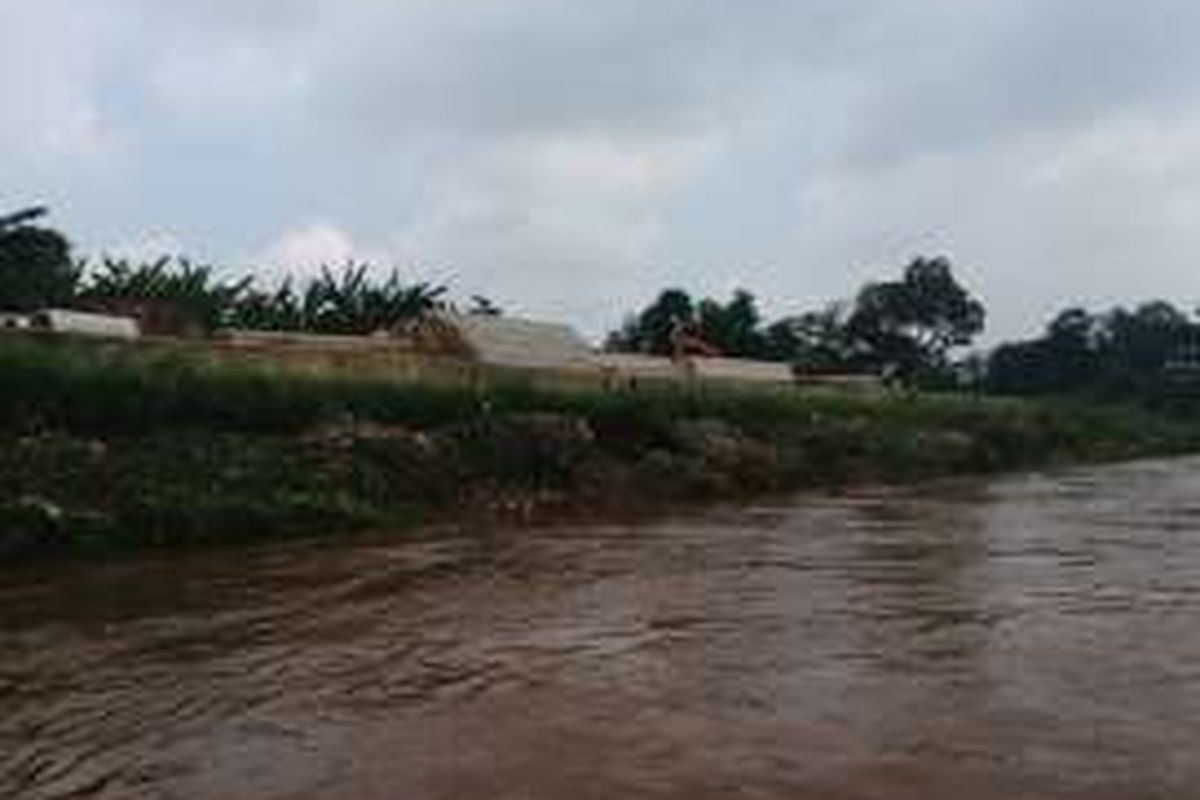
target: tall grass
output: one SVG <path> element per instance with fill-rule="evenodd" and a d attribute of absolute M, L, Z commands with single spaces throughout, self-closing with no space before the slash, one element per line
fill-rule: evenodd
<path fill-rule="evenodd" d="M 7 554 L 116 544 L 169 545 L 344 530 L 414 518 L 424 512 L 492 503 L 496 498 L 556 496 L 582 498 L 587 506 L 666 499 L 696 500 L 862 479 L 906 479 L 1076 461 L 1200 450 L 1200 422 L 1139 409 L 953 396 L 738 391 L 730 388 L 661 386 L 629 391 L 552 391 L 512 377 L 479 389 L 333 377 L 207 364 L 194 358 L 90 343 L 0 337 L 0 560 Z"/>
<path fill-rule="evenodd" d="M 636 390 L 556 391 L 537 387 L 519 377 L 501 378 L 482 389 L 337 376 L 321 376 L 251 367 L 216 366 L 179 354 L 150 354 L 134 349 L 63 341 L 47 342 L 18 338 L 0 339 L 0 427 L 11 430 L 52 429 L 98 435 L 200 430 L 287 435 L 344 418 L 424 428 L 458 423 L 475 418 L 539 412 L 574 415 L 589 420 L 599 432 L 651 440 L 667 434 L 679 420 L 705 418 L 725 421 L 754 436 L 773 437 L 782 429 L 829 430 L 849 436 L 848 423 L 863 432 L 890 430 L 956 431 L 981 435 L 1001 445 L 1007 436 L 1028 447 L 1036 436 L 1047 436 L 1047 446 L 1107 436 L 1133 440 L 1154 436 L 1189 436 L 1193 425 L 1130 406 L 1117 407 L 951 395 L 854 394 L 831 391 L 760 392 L 721 387 L 650 386 Z"/>

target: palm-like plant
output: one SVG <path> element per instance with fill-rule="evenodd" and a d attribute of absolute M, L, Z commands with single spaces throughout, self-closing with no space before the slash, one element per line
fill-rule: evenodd
<path fill-rule="evenodd" d="M 273 291 L 250 291 L 238 300 L 232 315 L 233 324 L 244 328 L 282 331 L 289 330 L 325 334 L 362 335 L 395 328 L 429 311 L 445 307 L 444 297 L 447 287 L 426 282 L 407 284 L 397 270 L 392 270 L 382 281 L 372 281 L 370 266 L 350 262 L 338 272 L 324 266 L 319 275 L 298 289 L 290 278 Z"/>
<path fill-rule="evenodd" d="M 368 265 L 351 263 L 337 273 L 325 267 L 319 276 L 306 286 L 299 302 L 304 328 L 313 332 L 362 335 L 393 328 L 424 313 L 442 306 L 446 287 L 422 282 L 407 285 L 395 269 L 382 281 L 372 282 Z"/>
<path fill-rule="evenodd" d="M 149 305 L 167 309 L 183 318 L 190 324 L 211 330 L 229 322 L 233 308 L 251 290 L 253 279 L 249 277 L 228 281 L 219 280 L 212 266 L 197 264 L 187 259 L 162 258 L 150 263 L 135 263 L 125 259 L 115 259 L 105 257 L 96 270 L 91 270 L 80 297 L 85 302 L 105 306 Z"/>

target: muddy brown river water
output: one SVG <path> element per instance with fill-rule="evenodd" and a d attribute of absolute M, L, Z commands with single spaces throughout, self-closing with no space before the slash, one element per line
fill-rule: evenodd
<path fill-rule="evenodd" d="M 1085 798 L 1099 800 L 1200 797 L 1200 459 L 799 497 L 649 523 L 563 526 L 384 538 L 142 558 L 116 563 L 0 570 L 0 799 L 363 800 L 449 799 L 786 798 L 801 800 Z"/>

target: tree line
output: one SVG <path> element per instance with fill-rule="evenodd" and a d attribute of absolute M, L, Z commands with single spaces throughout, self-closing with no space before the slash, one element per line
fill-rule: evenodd
<path fill-rule="evenodd" d="M 800 373 L 866 373 L 887 375 L 908 384 L 930 389 L 967 389 L 1001 395 L 1084 395 L 1104 399 L 1161 397 L 1200 384 L 1200 311 L 1193 316 L 1162 299 L 1095 312 L 1075 306 L 1057 313 L 1037 338 L 1000 344 L 987 353 L 965 351 L 985 328 L 985 306 L 955 279 L 948 258 L 914 258 L 897 280 L 869 283 L 853 299 L 771 322 L 764 320 L 751 293 L 738 289 L 726 304 L 710 298 L 695 300 L 682 289 L 668 289 L 609 336 L 606 345 L 611 350 L 663 355 L 673 354 L 672 327 L 682 325 L 726 356 L 787 361 Z"/>
<path fill-rule="evenodd" d="M 983 329 L 986 316 L 984 305 L 956 280 L 948 258 L 915 258 L 896 280 L 868 283 L 852 301 L 833 303 L 825 308 L 766 322 L 759 311 L 754 296 L 744 289 L 736 290 L 726 304 L 711 298 L 695 300 L 683 289 L 664 290 L 648 307 L 629 317 L 606 341 L 607 349 L 670 356 L 676 347 L 673 334 L 682 327 L 723 355 L 790 362 L 801 372 L 884 373 L 902 380 L 931 386 L 952 381 L 955 374 L 954 350 L 969 345 Z"/>
<path fill-rule="evenodd" d="M 924 388 L 968 388 L 1006 395 L 1086 394 L 1117 398 L 1147 396 L 1200 373 L 1200 322 L 1164 300 L 1094 312 L 1073 306 L 1057 314 L 1036 338 L 1002 344 L 987 354 L 965 352 L 985 328 L 986 306 L 956 279 L 949 258 L 917 257 L 894 279 L 868 283 L 852 298 L 814 310 L 766 321 L 753 294 L 740 288 L 726 300 L 694 296 L 682 288 L 666 289 L 607 336 L 606 350 L 676 356 L 683 340 L 709 354 L 788 362 L 800 373 L 872 373 Z M 221 327 L 358 335 L 394 328 L 429 311 L 453 307 L 445 285 L 406 280 L 398 270 L 380 274 L 361 263 L 323 269 L 316 277 L 264 286 L 252 277 L 225 278 L 215 268 L 181 258 L 141 263 L 107 257 L 95 263 L 74 259 L 68 238 L 42 223 L 47 209 L 33 208 L 0 217 L 0 311 L 29 311 L 49 307 L 166 313 L 171 327 L 210 331 Z M 502 310 L 486 298 L 475 295 L 465 311 L 496 316 Z"/>
<path fill-rule="evenodd" d="M 1166 301 L 1154 300 L 1129 309 L 1121 306 L 1095 313 L 1074 306 L 1055 315 L 1038 338 L 1000 345 L 989 355 L 986 373 L 986 388 L 996 393 L 1022 395 L 1085 393 L 1108 398 L 1151 396 L 1190 385 L 1200 370 L 1200 324 L 1183 311 Z"/>
<path fill-rule="evenodd" d="M 181 258 L 165 258 L 143 263 L 106 257 L 94 263 L 73 258 L 70 243 L 59 231 L 37 224 L 47 213 L 45 208 L 33 208 L 0 218 L 0 310 L 27 312 L 51 306 L 148 314 L 170 329 L 205 332 L 224 327 L 331 334 L 365 334 L 397 326 L 428 311 L 449 308 L 448 286 L 419 281 L 406 281 L 397 269 L 380 276 L 366 264 L 350 263 L 338 268 L 323 267 L 317 276 L 304 280 L 286 278 L 274 286 L 265 286 L 250 276 L 227 278 L 213 267 Z M 495 315 L 502 311 L 487 298 L 475 296 L 468 309 L 472 313 Z"/>

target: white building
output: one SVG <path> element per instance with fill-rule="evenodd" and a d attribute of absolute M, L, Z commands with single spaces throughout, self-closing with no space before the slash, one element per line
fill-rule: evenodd
<path fill-rule="evenodd" d="M 24 331 L 29 329 L 31 325 L 31 321 L 29 315 L 19 313 L 7 312 L 0 312 L 0 331 Z"/>
<path fill-rule="evenodd" d="M 42 309 L 29 316 L 29 330 L 98 338 L 129 340 L 139 339 L 140 333 L 138 322 L 134 318 L 61 309 Z"/>
<path fill-rule="evenodd" d="M 484 365 L 523 369 L 558 370 L 595 370 L 597 366 L 589 343 L 569 325 L 508 317 L 439 313 L 425 316 L 401 336 L 412 339 L 417 352 L 458 356 Z"/>

